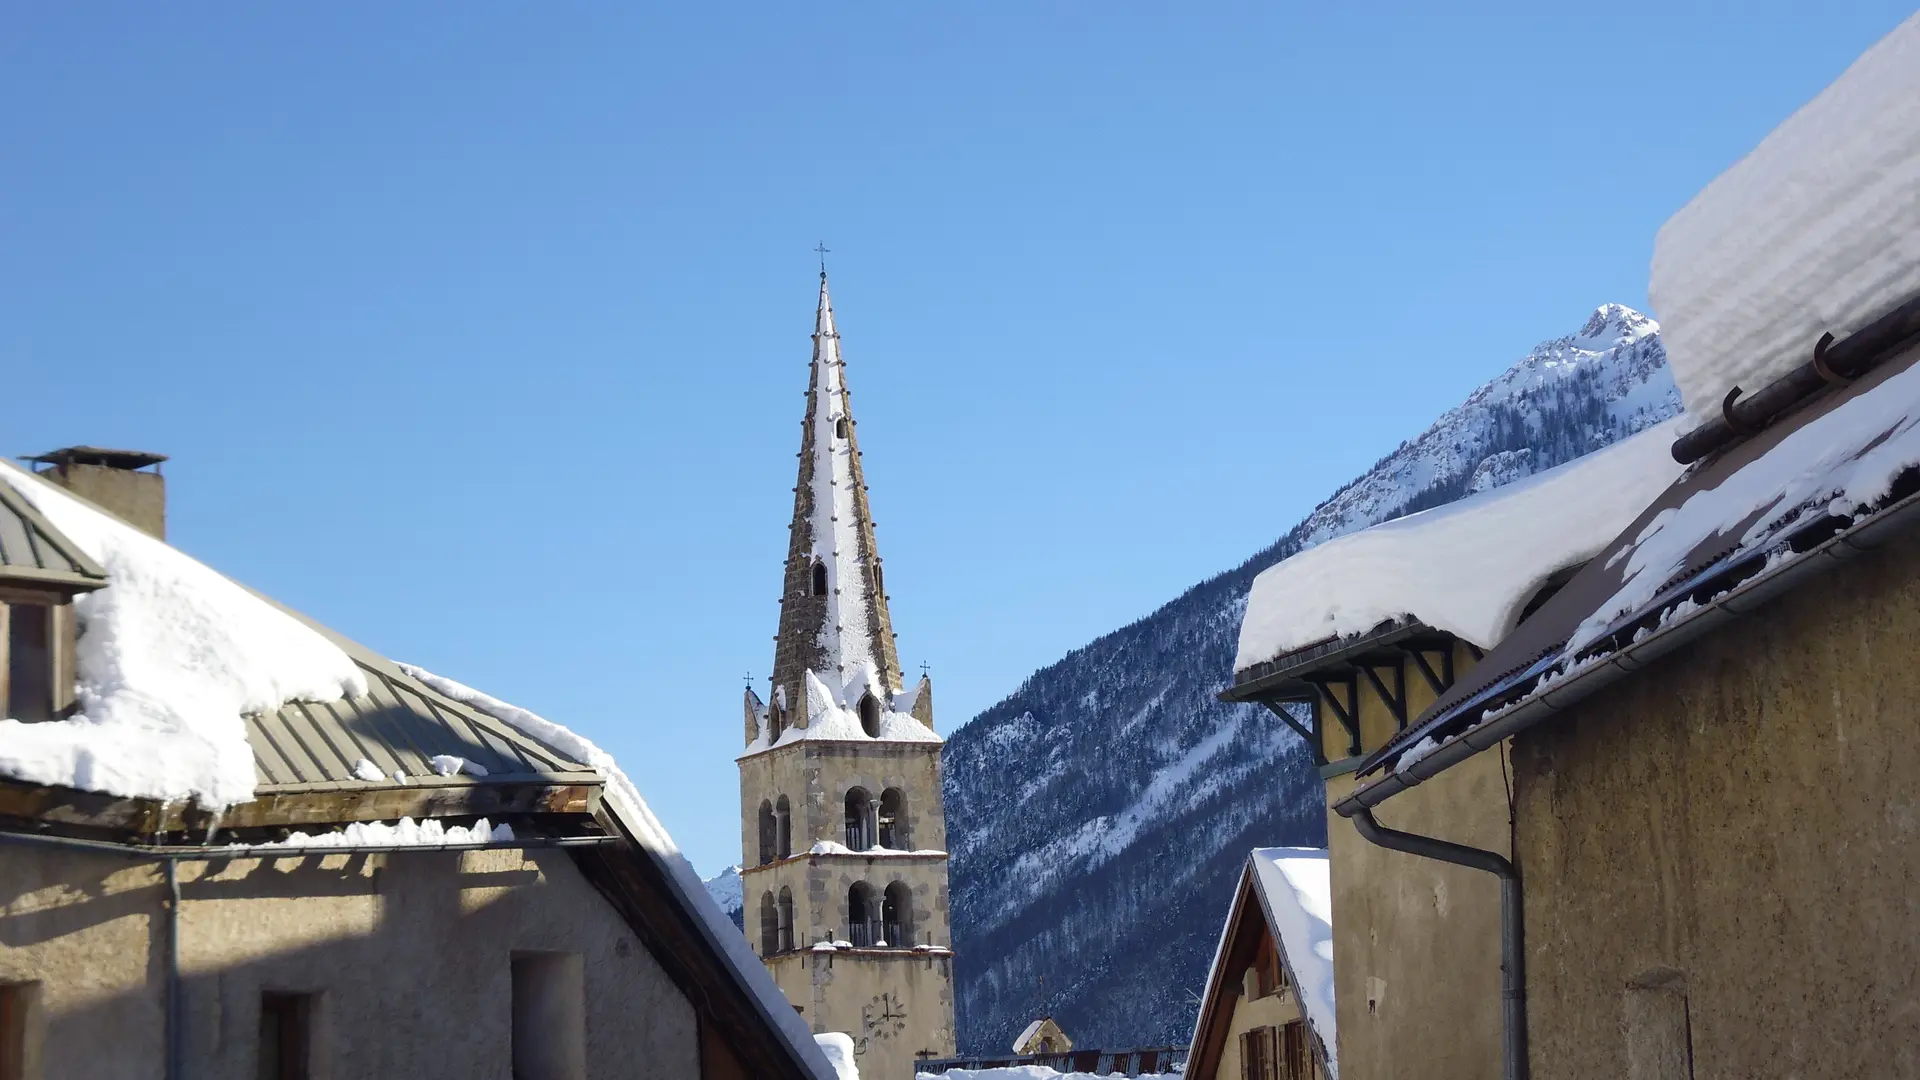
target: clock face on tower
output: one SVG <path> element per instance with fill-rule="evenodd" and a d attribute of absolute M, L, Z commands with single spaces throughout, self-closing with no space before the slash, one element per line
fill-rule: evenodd
<path fill-rule="evenodd" d="M 892 993 L 883 993 L 871 999 L 870 1003 L 862 1007 L 863 1034 L 870 1039 L 889 1039 L 903 1032 L 907 1015 L 904 1002 Z"/>

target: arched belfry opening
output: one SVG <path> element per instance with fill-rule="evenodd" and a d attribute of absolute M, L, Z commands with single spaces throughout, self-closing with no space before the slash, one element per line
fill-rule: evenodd
<path fill-rule="evenodd" d="M 770 891 L 762 894 L 759 904 L 759 913 L 761 936 L 761 955 L 768 956 L 779 951 L 777 910 L 774 895 Z"/>
<path fill-rule="evenodd" d="M 910 849 L 910 841 L 907 832 L 907 803 L 905 794 L 901 789 L 890 787 L 883 791 L 878 808 L 878 843 L 880 847 L 898 850 Z"/>
<path fill-rule="evenodd" d="M 870 794 L 864 787 L 853 787 L 847 793 L 844 800 L 845 818 L 845 845 L 855 851 L 864 851 L 873 847 L 873 802 Z"/>
<path fill-rule="evenodd" d="M 835 429 L 836 438 L 844 440 L 848 438 L 850 434 L 850 427 L 848 418 L 844 416 L 836 418 Z"/>
<path fill-rule="evenodd" d="M 887 886 L 883 895 L 880 944 L 897 948 L 911 947 L 913 930 L 911 923 L 912 905 L 911 890 L 905 882 L 895 881 Z"/>
<path fill-rule="evenodd" d="M 811 595 L 820 596 L 826 595 L 828 588 L 828 575 L 826 566 L 824 562 L 816 559 L 812 565 L 811 574 Z"/>
<path fill-rule="evenodd" d="M 856 947 L 866 948 L 873 947 L 876 941 L 880 939 L 879 917 L 881 913 L 870 885 L 862 881 L 856 881 L 850 887 L 848 895 L 848 941 Z"/>
<path fill-rule="evenodd" d="M 879 702 L 870 692 L 861 697 L 858 707 L 858 711 L 862 727 L 869 737 L 879 738 L 881 727 L 881 712 Z"/>
<path fill-rule="evenodd" d="M 759 852 L 758 865 L 764 865 L 776 859 L 776 814 L 772 803 L 764 799 L 760 805 L 758 823 Z"/>
<path fill-rule="evenodd" d="M 777 925 L 777 944 L 779 951 L 785 952 L 795 949 L 794 910 L 793 894 L 790 887 L 783 886 L 780 891 L 776 909 Z"/>
<path fill-rule="evenodd" d="M 774 847 L 778 858 L 789 858 L 792 854 L 791 838 L 792 834 L 791 806 L 788 797 L 783 794 L 778 799 L 773 811 L 775 826 L 775 842 Z"/>

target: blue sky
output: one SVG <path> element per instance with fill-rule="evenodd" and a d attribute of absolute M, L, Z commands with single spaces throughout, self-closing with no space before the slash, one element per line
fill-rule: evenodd
<path fill-rule="evenodd" d="M 1540 340 L 1572 331 L 1602 301 L 1642 305 L 1652 237 L 1663 219 L 1904 17 L 1903 4 L 1117 5 L 51 5 L 9 0 L 0 14 L 0 352 L 10 396 L 0 451 L 19 455 L 83 441 L 168 452 L 173 540 L 191 553 L 382 651 L 467 681 L 575 727 L 616 753 L 703 872 L 737 859 L 741 682 L 768 673 L 811 329 L 815 242 L 825 239 L 904 664 L 932 666 L 943 731 L 957 726 L 1041 666 L 1263 547 L 1323 497 Z"/>

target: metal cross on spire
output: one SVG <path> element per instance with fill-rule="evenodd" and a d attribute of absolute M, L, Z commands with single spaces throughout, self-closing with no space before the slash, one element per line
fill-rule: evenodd
<path fill-rule="evenodd" d="M 820 255 L 820 270 L 823 276 L 825 273 L 824 256 L 831 251 L 821 241 L 814 250 Z"/>

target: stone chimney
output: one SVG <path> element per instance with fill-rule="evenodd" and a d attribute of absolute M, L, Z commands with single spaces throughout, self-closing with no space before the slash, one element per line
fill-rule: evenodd
<path fill-rule="evenodd" d="M 159 466 L 168 458 L 162 454 L 77 446 L 60 449 L 26 459 L 36 464 L 36 474 L 73 492 L 159 539 L 165 540 L 166 524 L 165 482 Z"/>

